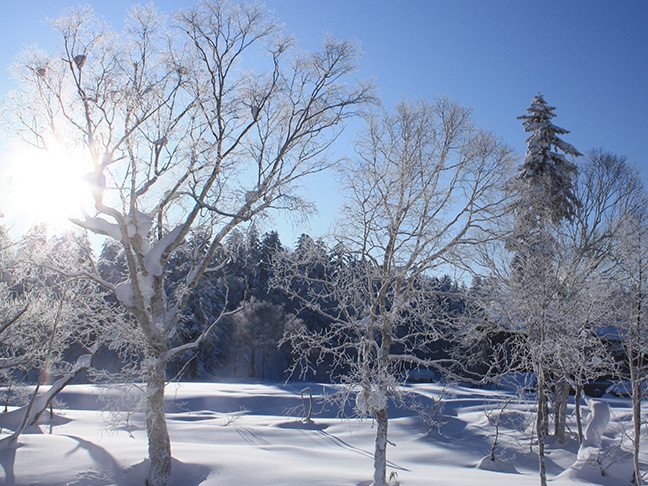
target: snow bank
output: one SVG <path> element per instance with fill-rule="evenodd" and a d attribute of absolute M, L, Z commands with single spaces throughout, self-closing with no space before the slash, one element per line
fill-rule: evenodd
<path fill-rule="evenodd" d="M 584 436 L 582 447 L 601 447 L 601 439 L 610 422 L 610 409 L 608 404 L 606 403 L 596 401 L 590 404 L 590 408 L 591 410 Z"/>
<path fill-rule="evenodd" d="M 604 470 L 602 466 L 601 459 L 602 453 L 601 449 L 602 439 L 604 433 L 608 427 L 610 420 L 610 409 L 607 403 L 599 402 L 591 402 L 590 407 L 591 411 L 588 419 L 588 423 L 584 433 L 583 442 L 579 448 L 576 460 L 570 467 L 558 476 L 559 479 L 576 480 L 587 482 L 597 482 L 599 478 L 604 477 Z"/>
<path fill-rule="evenodd" d="M 497 458 L 493 461 L 490 456 L 486 456 L 479 461 L 476 466 L 477 469 L 489 471 L 496 472 L 511 474 L 520 474 L 512 463 L 503 461 Z"/>

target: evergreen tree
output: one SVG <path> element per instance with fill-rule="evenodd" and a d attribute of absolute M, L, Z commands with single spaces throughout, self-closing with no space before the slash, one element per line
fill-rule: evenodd
<path fill-rule="evenodd" d="M 197 340 L 219 317 L 223 311 L 237 306 L 230 305 L 228 282 L 225 278 L 226 272 L 217 269 L 225 258 L 223 249 L 219 248 L 210 263 L 211 268 L 192 292 L 183 311 L 174 343 L 179 346 Z M 170 377 L 206 378 L 213 375 L 218 368 L 225 364 L 230 353 L 231 329 L 224 321 L 203 338 L 197 348 L 180 355 L 170 363 Z M 207 232 L 198 231 L 187 241 L 185 251 L 174 254 L 169 261 L 169 272 L 172 276 L 167 285 L 178 285 L 195 266 L 195 261 L 203 255 L 210 240 L 210 236 Z"/>
<path fill-rule="evenodd" d="M 270 290 L 270 282 L 274 274 L 274 268 L 275 260 L 280 252 L 284 251 L 278 234 L 275 230 L 264 234 L 260 242 L 257 253 L 258 257 L 258 262 L 256 262 L 257 280 L 258 287 L 255 294 L 258 298 L 280 304 L 284 303 L 285 298 L 278 289 Z"/>
<path fill-rule="evenodd" d="M 557 136 L 570 133 L 570 132 L 553 124 L 555 107 L 548 106 L 542 95 L 538 94 L 533 100 L 525 115 L 517 118 L 522 120 L 525 131 L 530 134 L 526 140 L 527 149 L 523 164 L 517 177 L 518 181 L 522 183 L 522 187 L 519 191 L 518 213 L 525 224 L 533 226 L 548 218 L 555 224 L 565 219 L 571 220 L 579 203 L 574 192 L 574 179 L 576 175 L 576 166 L 565 158 L 565 155 L 578 156 L 583 155 L 570 145 Z M 556 151 L 561 150 L 564 154 Z"/>
<path fill-rule="evenodd" d="M 539 450 L 539 464 L 541 484 L 546 486 L 546 474 L 544 458 L 544 442 L 548 432 L 548 411 L 547 398 L 550 380 L 555 380 L 557 389 L 567 382 L 561 377 L 551 376 L 552 361 L 556 355 L 561 333 L 561 308 L 565 294 L 556 257 L 558 251 L 556 237 L 558 226 L 565 221 L 571 221 L 580 203 L 575 194 L 574 182 L 577 170 L 575 164 L 567 160 L 565 155 L 578 156 L 582 155 L 572 146 L 558 137 L 569 132 L 552 124 L 555 108 L 547 105 L 540 93 L 535 96 L 526 114 L 519 117 L 528 133 L 526 154 L 519 172 L 513 181 L 514 197 L 514 230 L 507 246 L 513 254 L 510 279 L 507 285 L 516 310 L 513 325 L 523 326 L 519 330 L 526 335 L 522 352 L 528 358 L 537 378 L 537 431 Z"/>

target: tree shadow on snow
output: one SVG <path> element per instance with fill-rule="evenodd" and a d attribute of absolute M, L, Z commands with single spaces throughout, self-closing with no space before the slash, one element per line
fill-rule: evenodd
<path fill-rule="evenodd" d="M 442 447 L 447 450 L 461 452 L 460 456 L 473 458 L 475 462 L 463 465 L 467 467 L 475 467 L 505 473 L 537 474 L 538 466 L 537 446 L 532 453 L 523 445 L 512 446 L 503 441 L 499 442 L 496 451 L 498 458 L 505 457 L 510 459 L 499 460 L 500 464 L 493 464 L 485 460 L 489 456 L 492 445 L 490 436 L 483 431 L 469 427 L 470 423 L 457 416 L 459 407 L 446 407 L 440 417 L 437 426 L 430 428 L 421 420 L 412 420 L 406 425 L 415 435 L 418 431 L 417 441 Z M 554 451 L 552 442 L 548 439 L 545 461 L 546 470 L 549 477 L 554 477 L 565 470 L 550 457 Z M 570 443 L 559 447 L 560 450 L 567 450 L 573 447 Z M 519 417 L 513 417 L 510 424 L 519 425 Z M 501 429 L 500 433 L 505 434 Z"/>
<path fill-rule="evenodd" d="M 14 471 L 16 455 L 16 449 L 21 446 L 19 445 L 16 447 L 11 447 L 0 451 L 0 462 L 5 472 L 5 483 L 7 486 L 11 486 L 15 485 L 15 475 Z"/>
<path fill-rule="evenodd" d="M 96 465 L 100 471 L 110 476 L 117 477 L 121 474 L 122 470 L 112 455 L 103 448 L 91 442 L 76 436 L 67 435 L 65 436 L 78 442 L 78 445 L 73 449 L 65 454 L 66 456 L 70 456 L 81 450 L 85 450 Z"/>
<path fill-rule="evenodd" d="M 325 430 L 329 426 L 326 424 L 319 424 L 313 421 L 295 420 L 294 421 L 284 422 L 277 425 L 277 427 L 284 429 L 314 430 Z"/>
<path fill-rule="evenodd" d="M 31 486 L 129 486 L 145 484 L 149 469 L 149 463 L 148 459 L 127 468 L 122 469 L 112 455 L 103 448 L 91 442 L 76 436 L 65 436 L 78 442 L 77 447 L 67 453 L 67 457 L 81 450 L 85 451 L 95 463 L 96 468 L 76 474 L 72 480 L 59 484 L 54 484 L 46 480 L 41 483 L 32 483 Z M 210 469 L 206 466 L 184 463 L 172 458 L 172 474 L 168 486 L 197 486 L 203 482 L 210 473 Z M 0 462 L 5 470 L 6 482 L 7 486 L 13 486 L 19 484 L 15 482 L 13 466 L 15 461 L 15 450 L 0 451 Z"/>
<path fill-rule="evenodd" d="M 0 429 L 8 429 L 15 432 L 20 425 L 26 412 L 27 406 L 16 409 L 0 414 Z M 70 422 L 70 419 L 57 414 L 51 416 L 47 412 L 42 414 L 38 421 L 38 425 L 31 425 L 27 427 L 23 433 L 26 434 L 41 434 L 42 432 L 39 426 L 42 425 L 58 426 L 66 424 Z"/>
<path fill-rule="evenodd" d="M 211 470 L 206 466 L 181 462 L 172 458 L 172 468 L 171 477 L 168 486 L 198 486 L 208 477 Z M 146 479 L 149 471 L 150 464 L 148 458 L 140 463 L 132 466 L 123 471 L 123 480 L 117 481 L 116 486 L 130 486 L 136 484 L 145 484 Z"/>

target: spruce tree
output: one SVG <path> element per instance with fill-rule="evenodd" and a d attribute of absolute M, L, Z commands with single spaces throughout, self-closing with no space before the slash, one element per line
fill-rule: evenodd
<path fill-rule="evenodd" d="M 538 406 L 536 427 L 538 440 L 540 477 L 542 486 L 546 486 L 546 474 L 544 456 L 544 442 L 548 432 L 548 419 L 547 398 L 552 355 L 555 351 L 552 341 L 558 331 L 560 301 L 563 291 L 555 258 L 557 226 L 566 220 L 571 221 L 580 205 L 574 189 L 574 180 L 577 172 L 575 164 L 567 160 L 566 155 L 575 156 L 581 155 L 573 146 L 562 140 L 559 136 L 570 132 L 553 124 L 555 108 L 547 105 L 542 95 L 537 94 L 525 114 L 517 118 L 522 120 L 525 131 L 530 134 L 526 140 L 527 149 L 524 161 L 513 181 L 515 193 L 515 224 L 513 234 L 508 243 L 508 249 L 513 253 L 511 281 L 509 285 L 515 295 L 522 330 L 526 333 L 526 353 L 537 378 L 537 402 Z"/>
<path fill-rule="evenodd" d="M 579 203 L 574 192 L 574 179 L 576 175 L 576 165 L 566 159 L 565 155 L 578 156 L 583 155 L 571 145 L 558 137 L 571 132 L 552 123 L 555 107 L 548 106 L 542 95 L 538 94 L 533 100 L 526 114 L 517 118 L 523 120 L 524 131 L 530 134 L 526 140 L 527 148 L 523 163 L 517 176 L 520 198 L 518 204 L 518 214 L 533 227 L 547 219 L 556 224 L 565 219 L 571 220 Z"/>

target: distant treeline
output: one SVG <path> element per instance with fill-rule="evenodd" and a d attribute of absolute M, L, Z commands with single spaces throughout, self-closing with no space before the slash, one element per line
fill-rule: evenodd
<path fill-rule="evenodd" d="M 328 356 L 313 360 L 313 368 L 288 375 L 292 359 L 290 347 L 282 343 L 282 338 L 296 326 L 305 326 L 310 330 L 325 332 L 332 320 L 324 314 L 336 314 L 339 304 L 330 300 L 312 302 L 327 312 L 320 312 L 304 307 L 294 293 L 304 297 L 318 294 L 313 291 L 313 280 L 294 280 L 290 289 L 294 296 L 273 282 L 277 275 L 277 263 L 287 255 L 308 255 L 308 274 L 323 279 L 335 272 L 336 267 L 360 264 L 339 247 L 331 248 L 323 241 L 302 233 L 293 250 L 284 247 L 276 230 L 261 234 L 253 227 L 247 231 L 234 231 L 213 260 L 214 271 L 208 272 L 191 296 L 174 344 L 192 341 L 224 313 L 240 310 L 224 318 L 201 344 L 197 352 L 192 351 L 180 356 L 169 365 L 168 378 L 180 378 L 186 380 L 198 380 L 218 378 L 248 378 L 270 380 L 303 379 L 329 382 L 345 370 L 333 368 Z M 467 308 L 464 295 L 471 290 L 446 275 L 437 277 L 429 276 L 430 299 L 436 299 L 445 316 L 448 311 L 458 316 Z M 125 264 L 117 243 L 107 242 L 102 249 L 98 267 L 103 278 L 116 285 L 125 278 Z M 191 269 L 190 251 L 201 246 L 199 233 L 186 243 L 184 250 L 175 253 L 168 270 L 174 276 L 168 282 L 179 282 Z M 451 355 L 448 341 L 440 340 L 427 347 L 427 357 L 438 358 Z M 106 367 L 114 368 L 117 357 L 110 354 L 98 358 Z"/>

